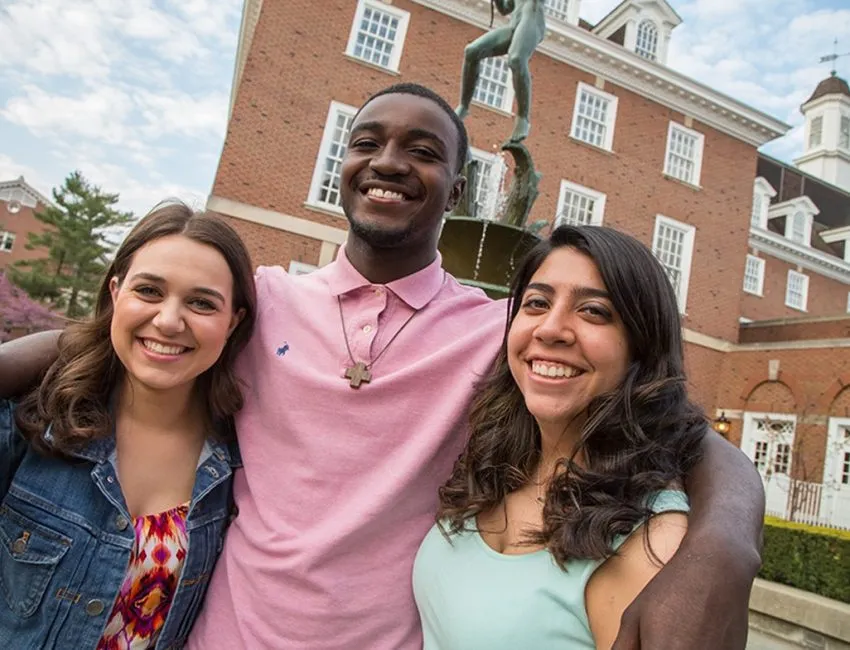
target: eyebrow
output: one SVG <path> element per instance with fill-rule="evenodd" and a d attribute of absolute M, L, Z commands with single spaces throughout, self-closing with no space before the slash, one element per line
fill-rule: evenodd
<path fill-rule="evenodd" d="M 444 142 L 442 138 L 432 131 L 421 128 L 415 127 L 408 130 L 406 136 L 407 139 L 425 139 L 438 143 L 444 151 L 448 151 L 448 145 Z M 369 131 L 382 132 L 386 129 L 382 123 L 375 121 L 369 121 L 360 123 L 353 127 L 349 135 L 349 140 L 362 131 Z"/>
<path fill-rule="evenodd" d="M 141 279 L 160 284 L 167 284 L 166 279 L 157 275 L 145 272 L 141 272 L 134 275 L 131 280 Z M 210 296 L 219 299 L 222 303 L 226 303 L 224 296 L 219 292 L 211 288 L 205 287 L 193 287 L 192 292 Z"/>
<path fill-rule="evenodd" d="M 574 287 L 571 291 L 572 299 L 595 298 L 602 298 L 610 301 L 611 297 L 607 290 L 590 287 L 582 286 L 578 287 Z M 526 291 L 535 290 L 540 292 L 548 296 L 555 295 L 555 290 L 550 284 L 537 282 L 531 283 L 526 287 Z"/>

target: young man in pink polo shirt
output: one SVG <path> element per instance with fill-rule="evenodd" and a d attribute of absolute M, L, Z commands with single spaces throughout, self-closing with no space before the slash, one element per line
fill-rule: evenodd
<path fill-rule="evenodd" d="M 443 216 L 455 206 L 465 187 L 459 172 L 468 150 L 466 130 L 446 102 L 422 86 L 403 84 L 374 95 L 355 117 L 343 165 L 340 191 L 351 232 L 336 261 L 310 275 L 292 277 L 278 267 L 259 268 L 257 279 L 259 313 L 254 337 L 240 360 L 246 400 L 236 424 L 245 468 L 235 475 L 234 497 L 239 513 L 230 528 L 206 595 L 206 603 L 188 641 L 189 649 L 417 650 L 422 643 L 411 587 L 411 568 L 416 548 L 433 522 L 437 493 L 465 441 L 465 416 L 475 382 L 486 372 L 500 344 L 506 318 L 505 304 L 488 300 L 480 291 L 462 286 L 441 268 L 437 244 Z M 676 650 L 743 649 L 746 638 L 749 589 L 758 568 L 763 499 L 760 482 L 749 461 L 737 450 L 710 433 L 704 445 L 705 458 L 687 482 L 692 508 L 688 535 L 677 554 L 627 611 L 615 650 L 646 648 Z M 53 339 L 43 336 L 0 349 L 0 377 L 16 368 L 16 382 L 0 383 L 0 392 L 12 393 L 50 358 Z"/>

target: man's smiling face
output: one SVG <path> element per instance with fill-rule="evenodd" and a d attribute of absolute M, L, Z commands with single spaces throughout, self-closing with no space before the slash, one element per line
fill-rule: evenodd
<path fill-rule="evenodd" d="M 377 97 L 364 107 L 352 125 L 349 143 L 343 160 L 341 174 L 341 193 L 342 205 L 354 235 L 374 248 L 417 247 L 421 245 L 435 246 L 443 215 L 456 205 L 462 193 L 464 181 L 458 173 L 458 131 L 449 115 L 432 100 L 409 94 L 395 93 Z"/>

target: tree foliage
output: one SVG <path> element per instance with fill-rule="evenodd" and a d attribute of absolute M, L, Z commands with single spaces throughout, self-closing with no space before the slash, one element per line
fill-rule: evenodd
<path fill-rule="evenodd" d="M 90 313 L 98 286 L 106 269 L 113 246 L 109 240 L 110 234 L 131 224 L 134 219 L 133 214 L 115 209 L 120 195 L 103 192 L 100 187 L 91 184 L 76 170 L 66 178 L 62 186 L 53 190 L 54 204 L 34 215 L 48 227 L 43 233 L 29 233 L 26 249 L 45 251 L 47 256 L 16 262 L 9 271 L 11 280 L 26 291 L 29 295 L 63 311 L 69 318 L 77 318 Z"/>
<path fill-rule="evenodd" d="M 42 305 L 32 299 L 21 289 L 13 285 L 5 274 L 0 273 L 0 343 L 16 335 L 21 335 L 51 329 L 60 328 L 64 320 Z"/>

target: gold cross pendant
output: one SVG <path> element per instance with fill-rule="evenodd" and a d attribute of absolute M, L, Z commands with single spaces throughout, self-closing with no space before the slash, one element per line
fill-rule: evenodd
<path fill-rule="evenodd" d="M 350 379 L 350 386 L 356 389 L 360 387 L 361 383 L 368 383 L 371 379 L 371 373 L 365 364 L 361 361 L 350 367 L 346 368 L 345 373 L 346 378 Z"/>

